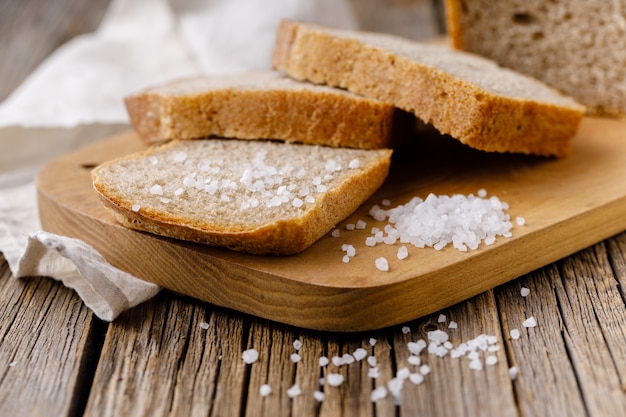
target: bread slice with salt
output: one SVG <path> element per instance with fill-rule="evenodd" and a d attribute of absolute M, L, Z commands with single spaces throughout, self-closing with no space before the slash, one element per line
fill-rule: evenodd
<path fill-rule="evenodd" d="M 312 144 L 367 149 L 392 148 L 400 135 L 413 127 L 414 117 L 399 110 L 389 104 L 356 95 L 346 91 L 293 80 L 278 72 L 269 70 L 230 75 L 201 76 L 177 80 L 136 93 L 125 97 L 125 103 L 133 128 L 147 144 L 173 139 L 194 139 L 212 136 L 245 139 L 273 139 Z"/>
<path fill-rule="evenodd" d="M 390 35 L 337 29 L 286 20 L 279 25 L 273 58 L 273 67 L 297 79 L 344 88 L 355 93 L 380 100 L 412 113 L 425 122 L 430 123 L 442 133 L 447 134 L 474 148 L 490 151 L 562 156 L 567 154 L 570 142 L 577 130 L 585 111 L 583 106 L 536 80 L 499 66 L 490 60 L 441 45 L 419 43 Z"/>
<path fill-rule="evenodd" d="M 391 149 L 365 150 L 263 141 L 210 139 L 175 141 L 99 165 L 92 172 L 93 185 L 101 199 L 123 226 L 164 236 L 258 254 L 288 255 L 303 251 L 353 212 L 381 186 L 388 174 L 392 153 Z"/>

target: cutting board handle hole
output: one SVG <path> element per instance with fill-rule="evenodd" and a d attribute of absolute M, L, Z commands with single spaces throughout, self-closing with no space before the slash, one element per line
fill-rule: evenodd
<path fill-rule="evenodd" d="M 80 167 L 84 169 L 90 170 L 94 168 L 99 164 L 96 163 L 84 163 L 80 164 Z"/>

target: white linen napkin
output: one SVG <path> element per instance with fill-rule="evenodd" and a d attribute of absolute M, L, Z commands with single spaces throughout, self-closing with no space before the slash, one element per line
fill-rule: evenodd
<path fill-rule="evenodd" d="M 72 147 L 74 138 L 56 135 L 53 142 L 39 147 L 49 138 L 16 144 L 10 132 L 17 126 L 67 128 L 93 123 L 129 123 L 122 101 L 125 95 L 151 85 L 190 74 L 231 72 L 259 68 L 268 68 L 277 24 L 283 18 L 299 19 L 352 29 L 358 25 L 346 0 L 204 0 L 113 0 L 99 28 L 93 33 L 79 36 L 59 48 L 30 75 L 0 106 L 0 163 L 0 205 L 0 249 L 15 277 L 46 276 L 62 281 L 68 287 L 73 288 L 89 308 L 101 319 L 110 321 L 129 308 L 153 297 L 160 290 L 157 286 L 140 280 L 113 267 L 91 247 L 80 241 L 42 231 L 38 216 L 34 180 L 35 168 L 51 158 L 50 148 L 64 149 Z"/>

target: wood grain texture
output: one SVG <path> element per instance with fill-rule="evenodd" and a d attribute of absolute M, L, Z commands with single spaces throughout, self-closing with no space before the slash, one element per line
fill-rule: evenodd
<path fill-rule="evenodd" d="M 89 168 L 108 159 L 143 149 L 143 145 L 131 131 L 57 159 L 40 173 L 38 181 L 40 213 L 44 228 L 52 232 L 80 238 L 96 248 L 115 266 L 138 277 L 187 295 L 258 316 L 302 327 L 339 331 L 360 331 L 383 327 L 420 317 L 464 300 L 568 255 L 626 229 L 626 122 L 606 119 L 586 119 L 574 141 L 571 155 L 563 159 L 552 159 L 483 153 L 464 147 L 445 137 L 419 138 L 412 147 L 400 150 L 393 162 L 389 179 L 374 196 L 338 227 L 343 230 L 340 238 L 325 236 L 305 252 L 289 257 L 262 257 L 168 239 L 126 229 L 117 224 L 99 202 L 92 188 Z M 368 214 L 371 206 L 389 198 L 393 205 L 404 204 L 414 196 L 466 194 L 476 193 L 481 187 L 509 204 L 512 220 L 521 215 L 528 222 L 523 226 L 513 225 L 513 238 L 499 238 L 494 245 L 482 247 L 475 251 L 461 252 L 449 247 L 441 250 L 409 248 L 409 258 L 403 261 L 395 259 L 399 245 L 382 245 L 367 247 L 364 243 L 372 226 L 383 228 L 385 223 L 374 221 Z M 341 263 L 341 244 L 352 244 L 358 252 L 349 264 Z M 392 263 L 389 273 L 376 270 L 373 260 L 383 255 Z M 368 223 L 367 230 L 347 232 L 345 226 L 363 219 Z"/>

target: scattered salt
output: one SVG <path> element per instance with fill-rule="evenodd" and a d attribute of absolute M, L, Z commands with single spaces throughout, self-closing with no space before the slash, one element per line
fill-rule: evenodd
<path fill-rule="evenodd" d="M 531 316 L 522 323 L 523 326 L 526 327 L 536 327 L 537 325 L 536 319 L 532 316 Z"/>
<path fill-rule="evenodd" d="M 520 331 L 517 329 L 513 329 L 510 331 L 510 335 L 513 340 L 518 340 L 520 337 Z"/>
<path fill-rule="evenodd" d="M 348 167 L 351 169 L 358 169 L 360 166 L 360 162 L 358 159 L 354 159 L 349 162 Z"/>
<path fill-rule="evenodd" d="M 406 326 L 403 326 L 401 329 L 401 330 L 403 334 L 407 334 L 411 332 L 410 327 Z"/>
<path fill-rule="evenodd" d="M 314 390 L 313 396 L 316 401 L 320 402 L 324 401 L 325 397 L 325 394 L 322 392 L 318 390 L 316 390 L 315 392 Z"/>
<path fill-rule="evenodd" d="M 383 257 L 380 257 L 375 260 L 375 262 L 376 268 L 381 271 L 383 271 L 385 272 L 389 270 L 389 267 L 387 259 Z"/>
<path fill-rule="evenodd" d="M 328 365 L 329 363 L 329 359 L 327 357 L 323 356 L 319 358 L 318 362 L 320 367 L 323 367 Z"/>
<path fill-rule="evenodd" d="M 337 387 L 341 385 L 343 383 L 344 379 L 343 375 L 336 373 L 329 373 L 327 376 L 327 381 L 330 386 Z"/>
<path fill-rule="evenodd" d="M 347 223 L 345 227 L 346 229 L 346 230 L 350 231 L 354 231 L 356 227 L 356 225 L 352 223 L 348 223 L 348 225 Z"/>
<path fill-rule="evenodd" d="M 404 367 L 400 369 L 399 369 L 396 374 L 396 377 L 403 380 L 408 378 L 410 374 L 410 372 L 408 368 Z"/>
<path fill-rule="evenodd" d="M 457 323 L 454 321 L 450 321 L 449 325 L 448 326 L 449 329 L 457 329 L 458 327 Z"/>
<path fill-rule="evenodd" d="M 480 359 L 474 359 L 470 361 L 469 366 L 470 369 L 476 370 L 478 371 L 483 369 L 483 365 Z"/>
<path fill-rule="evenodd" d="M 355 226 L 357 230 L 363 230 L 367 227 L 367 223 L 366 222 L 362 220 L 358 220 Z"/>
<path fill-rule="evenodd" d="M 517 225 L 521 226 L 525 224 L 525 222 L 526 222 L 524 217 L 522 217 L 518 216 L 517 218 L 516 216 L 516 221 Z"/>
<path fill-rule="evenodd" d="M 138 204 L 134 204 L 131 208 L 132 211 L 134 212 L 138 212 L 140 209 L 140 205 Z"/>
<path fill-rule="evenodd" d="M 477 195 L 481 198 L 485 198 L 487 196 L 487 192 L 486 189 L 483 188 L 478 190 Z"/>
<path fill-rule="evenodd" d="M 292 206 L 296 208 L 299 208 L 303 206 L 304 204 L 303 200 L 297 197 L 292 200 Z"/>
<path fill-rule="evenodd" d="M 529 295 L 530 293 L 530 289 L 525 287 L 522 287 L 520 292 L 522 297 L 525 297 Z"/>
<path fill-rule="evenodd" d="M 342 262 L 345 263 L 349 263 L 350 261 L 350 257 L 348 255 L 344 255 L 342 259 Z"/>
<path fill-rule="evenodd" d="M 440 314 L 438 317 L 438 323 L 445 323 L 447 319 L 445 315 L 444 314 Z"/>
<path fill-rule="evenodd" d="M 159 184 L 156 184 L 152 185 L 149 191 L 151 194 L 158 195 L 163 195 L 163 191 L 162 186 L 158 185 Z"/>
<path fill-rule="evenodd" d="M 302 342 L 298 339 L 295 339 L 293 343 L 293 346 L 295 350 L 299 350 L 302 346 Z"/>
<path fill-rule="evenodd" d="M 488 365 L 495 365 L 498 361 L 497 356 L 494 355 L 490 355 L 485 358 L 485 363 Z"/>
<path fill-rule="evenodd" d="M 149 160 L 152 165 L 156 165 L 158 163 L 158 159 L 154 156 L 151 156 L 150 158 L 149 156 Z"/>
<path fill-rule="evenodd" d="M 335 229 L 331 232 L 331 236 L 334 237 L 339 237 L 341 233 L 339 229 Z"/>
<path fill-rule="evenodd" d="M 426 375 L 430 373 L 431 369 L 429 366 L 424 364 L 425 365 L 420 366 L 419 370 L 422 375 Z"/>
<path fill-rule="evenodd" d="M 369 343 L 371 346 L 375 346 L 375 345 L 377 341 L 375 338 L 371 338 L 369 339 Z"/>
<path fill-rule="evenodd" d="M 179 151 L 181 152 L 177 152 L 173 157 L 174 161 L 177 162 L 184 162 L 187 158 L 188 154 L 183 151 Z"/>
<path fill-rule="evenodd" d="M 384 199 L 384 201 L 383 199 L 381 203 L 382 205 L 383 206 L 389 206 L 391 205 L 391 201 L 388 199 Z"/>
<path fill-rule="evenodd" d="M 245 363 L 250 364 L 251 364 L 257 361 L 259 356 L 259 352 L 255 349 L 251 348 L 252 349 L 248 349 L 243 352 L 242 357 Z"/>
<path fill-rule="evenodd" d="M 368 371 L 368 377 L 374 379 L 378 378 L 379 376 L 379 371 L 377 367 L 371 367 Z"/>
<path fill-rule="evenodd" d="M 409 380 L 416 385 L 417 385 L 421 384 L 424 380 L 424 378 L 422 374 L 418 373 L 413 373 L 409 376 Z"/>
<path fill-rule="evenodd" d="M 368 364 L 372 367 L 375 367 L 377 364 L 377 360 L 375 356 L 369 356 L 367 359 Z"/>
<path fill-rule="evenodd" d="M 201 322 L 200 324 L 199 322 L 199 327 L 204 330 L 207 330 L 209 328 L 209 324 L 205 322 Z"/>
<path fill-rule="evenodd" d="M 272 390 L 271 386 L 267 384 L 262 384 L 259 390 L 260 395 L 263 397 L 265 397 L 271 394 Z"/>
<path fill-rule="evenodd" d="M 343 245 L 342 246 L 342 251 L 346 252 L 346 255 L 350 257 L 354 257 L 356 254 L 356 250 L 354 246 L 353 245 L 345 244 Z"/>
<path fill-rule="evenodd" d="M 387 395 L 387 391 L 385 387 L 384 386 L 380 386 L 375 389 L 371 392 L 371 397 L 370 397 L 372 402 L 376 402 L 382 399 L 384 399 Z"/>
<path fill-rule="evenodd" d="M 293 363 L 298 363 L 302 359 L 300 355 L 298 353 L 295 353 L 291 354 L 290 358 Z"/>
<path fill-rule="evenodd" d="M 356 361 L 360 361 L 366 357 L 367 356 L 367 352 L 365 349 L 361 348 L 357 348 L 353 353 L 353 356 Z"/>
<path fill-rule="evenodd" d="M 509 371 L 509 376 L 512 381 L 516 379 L 518 375 L 518 369 L 514 366 L 512 367 L 510 367 L 508 373 Z"/>
<path fill-rule="evenodd" d="M 287 390 L 287 394 L 289 398 L 293 398 L 298 396 L 302 394 L 301 388 L 297 385 L 299 384 L 295 384 Z"/>
<path fill-rule="evenodd" d="M 398 249 L 397 254 L 397 258 L 400 260 L 402 260 L 408 257 L 408 250 L 406 246 L 402 246 Z"/>
<path fill-rule="evenodd" d="M 412 365 L 418 366 L 421 365 L 421 360 L 419 356 L 414 355 L 410 355 L 407 360 L 408 363 Z"/>

